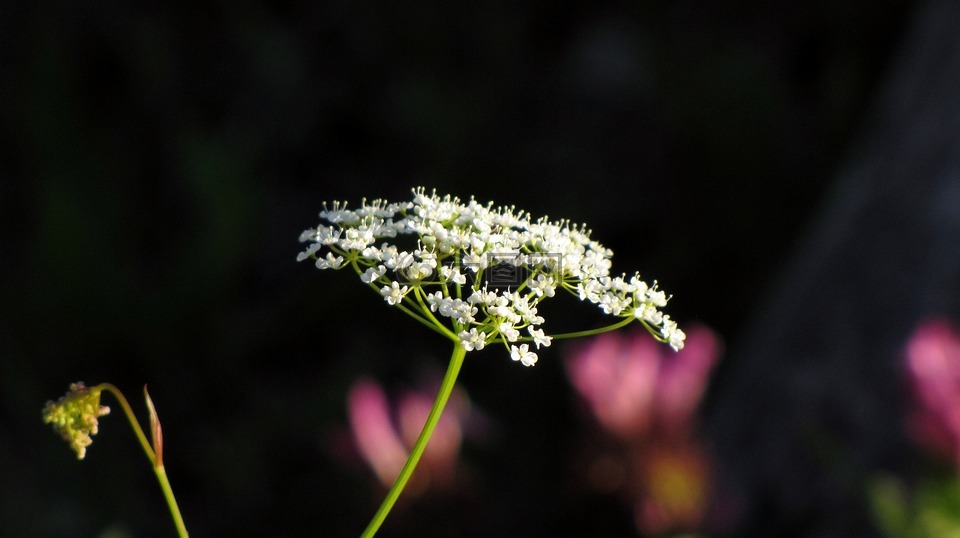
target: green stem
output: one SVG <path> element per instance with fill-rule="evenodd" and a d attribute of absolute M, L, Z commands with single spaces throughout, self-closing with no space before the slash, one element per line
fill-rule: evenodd
<path fill-rule="evenodd" d="M 418 322 L 426 326 L 432 330 L 447 337 L 457 340 L 456 335 L 452 335 L 447 329 L 434 318 L 433 323 L 422 316 L 417 312 L 403 304 L 402 300 L 394 306 L 410 316 Z M 363 274 L 357 262 L 357 257 L 350 258 L 350 264 L 358 275 Z M 379 294 L 378 283 L 386 283 L 378 279 L 378 280 L 367 283 L 367 286 Z M 419 304 L 424 305 L 421 299 Z M 414 290 L 419 291 L 419 286 Z"/>
<path fill-rule="evenodd" d="M 187 538 L 188 534 L 177 503 L 168 479 L 163 465 L 154 466 L 154 470 L 159 482 L 179 535 L 182 538 Z"/>
<path fill-rule="evenodd" d="M 561 339 L 574 338 L 594 335 L 612 331 L 623 327 L 637 320 L 635 317 L 631 315 L 616 323 L 608 326 L 595 329 L 552 335 L 552 339 Z M 533 338 L 525 337 L 520 340 L 531 340 Z"/>
<path fill-rule="evenodd" d="M 374 536 L 384 521 L 412 475 L 436 427 L 442 412 L 451 394 L 464 359 L 466 351 L 458 341 L 454 348 L 449 365 L 434 403 L 421 432 L 411 451 L 399 475 L 372 520 L 362 534 L 360 538 L 370 538 Z"/>
<path fill-rule="evenodd" d="M 450 332 L 445 327 L 438 323 L 431 322 L 409 307 L 408 307 L 401 302 L 393 306 L 399 309 L 420 323 L 434 331 L 446 337 L 450 337 Z M 455 334 L 453 337 L 456 340 Z"/>
<path fill-rule="evenodd" d="M 423 298 L 424 293 L 421 288 L 418 287 L 414 290 L 416 299 L 418 302 L 423 312 L 438 330 L 440 332 L 455 342 L 459 342 L 459 339 L 457 335 L 449 329 L 435 317 L 429 307 L 425 302 Z"/>
<path fill-rule="evenodd" d="M 109 392 L 118 400 L 123 410 L 143 449 L 151 463 L 152 468 L 156 466 L 156 457 L 149 441 L 140 426 L 138 421 L 125 397 L 115 386 L 109 383 L 104 383 L 95 388 Z"/>
<path fill-rule="evenodd" d="M 188 534 L 163 465 L 158 465 L 156 455 L 131 408 L 125 397 L 113 384 L 103 383 L 94 388 L 111 393 L 119 402 L 146 455 L 150 461 L 155 474 L 159 482 L 179 535 L 182 538 L 187 538 Z"/>

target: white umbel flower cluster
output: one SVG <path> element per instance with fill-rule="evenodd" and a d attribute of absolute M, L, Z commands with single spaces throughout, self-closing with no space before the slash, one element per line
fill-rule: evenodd
<path fill-rule="evenodd" d="M 550 346 L 551 340 L 540 327 L 545 321 L 538 313 L 538 304 L 562 289 L 601 308 L 605 314 L 638 320 L 657 338 L 677 350 L 682 349 L 685 335 L 662 309 L 669 299 L 664 292 L 640 279 L 639 274 L 610 276 L 612 252 L 589 237 L 590 231 L 566 221 L 539 220 L 513 206 L 502 207 L 438 195 L 421 187 L 413 190 L 413 201 L 390 203 L 384 200 L 362 201 L 360 207 L 349 210 L 346 203 L 335 202 L 319 213 L 326 224 L 304 231 L 299 240 L 308 244 L 297 260 L 314 259 L 319 269 L 353 268 L 363 282 L 379 292 L 388 304 L 399 307 L 422 323 L 460 343 L 468 351 L 481 349 L 487 344 L 499 340 L 507 347 L 513 360 L 530 367 L 538 361 L 534 348 Z"/>

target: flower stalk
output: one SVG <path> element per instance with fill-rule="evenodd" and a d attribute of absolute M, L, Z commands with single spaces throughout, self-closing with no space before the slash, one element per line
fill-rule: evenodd
<path fill-rule="evenodd" d="M 590 230 L 566 220 L 533 219 L 530 214 L 511 206 L 500 207 L 427 192 L 423 187 L 414 189 L 412 202 L 363 201 L 355 211 L 338 202 L 320 212 L 321 224 L 302 233 L 299 240 L 308 244 L 296 260 L 313 259 L 318 270 L 352 268 L 363 282 L 390 304 L 455 344 L 445 377 L 423 428 L 397 478 L 362 536 L 371 538 L 381 526 L 410 479 L 434 431 L 451 394 L 467 353 L 484 349 L 489 343 L 502 343 L 512 360 L 528 367 L 537 364 L 539 349 L 550 346 L 553 339 L 596 335 L 639 322 L 657 340 L 678 351 L 684 347 L 685 334 L 662 310 L 670 299 L 656 284 L 649 285 L 636 274 L 610 275 L 612 251 L 590 238 Z M 48 402 L 43 415 L 82 460 L 99 427 L 98 419 L 111 411 L 99 403 L 102 391 L 110 392 L 119 402 L 156 475 L 180 537 L 188 535 L 164 467 L 162 430 L 153 402 L 144 387 L 144 394 L 150 417 L 151 440 L 147 438 L 122 392 L 108 383 L 89 388 L 78 382 L 57 402 Z M 542 327 L 546 320 L 537 312 L 541 301 L 555 297 L 560 289 L 619 319 L 608 326 L 549 336 Z"/>
<path fill-rule="evenodd" d="M 433 405 L 422 429 L 399 475 L 380 506 L 360 538 L 370 538 L 374 536 L 386 518 L 408 482 L 414 471 L 435 429 L 454 387 L 466 354 L 466 349 L 459 345 L 455 345 L 448 367 Z"/>
<path fill-rule="evenodd" d="M 144 386 L 144 393 L 150 415 L 152 444 L 148 440 L 128 402 L 120 390 L 111 384 L 105 383 L 88 388 L 81 382 L 70 385 L 68 393 L 56 402 L 48 402 L 43 412 L 44 422 L 52 424 L 55 430 L 69 443 L 81 460 L 85 458 L 87 448 L 92 442 L 92 436 L 98 433 L 98 418 L 109 414 L 110 408 L 99 405 L 102 392 L 108 392 L 117 399 L 155 473 L 180 537 L 187 538 L 188 534 L 162 461 L 162 437 L 160 425 L 153 403 Z"/>
<path fill-rule="evenodd" d="M 531 367 L 538 361 L 538 349 L 550 346 L 553 338 L 571 338 L 601 334 L 639 321 L 655 339 L 679 351 L 684 345 L 685 334 L 662 310 L 670 299 L 662 290 L 641 280 L 639 273 L 610 275 L 611 251 L 589 237 L 590 230 L 563 220 L 533 219 L 530 214 L 512 207 L 500 207 L 427 192 L 423 187 L 414 189 L 412 202 L 390 203 L 384 200 L 363 201 L 358 209 L 349 209 L 346 203 L 335 202 L 320 212 L 321 224 L 300 234 L 300 241 L 308 244 L 296 260 L 312 259 L 320 270 L 352 268 L 360 280 L 393 306 L 454 343 L 454 350 L 444 380 L 423 429 L 390 491 L 361 537 L 374 537 L 408 482 L 437 424 L 467 353 L 482 350 L 488 343 L 501 342 L 512 360 Z M 619 319 L 609 326 L 550 336 L 542 329 L 545 319 L 537 313 L 540 302 L 555 296 L 561 289 Z"/>

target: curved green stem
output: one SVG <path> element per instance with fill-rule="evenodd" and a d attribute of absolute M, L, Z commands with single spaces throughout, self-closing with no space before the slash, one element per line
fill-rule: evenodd
<path fill-rule="evenodd" d="M 399 309 L 420 323 L 434 331 L 446 337 L 450 337 L 450 333 L 445 327 L 438 323 L 436 324 L 425 318 L 411 308 L 400 302 L 393 306 Z"/>
<path fill-rule="evenodd" d="M 109 383 L 103 383 L 94 388 L 111 393 L 117 399 L 121 406 L 144 451 L 151 463 L 152 468 L 156 466 L 156 456 L 133 411 L 123 394 L 113 385 Z"/>
<path fill-rule="evenodd" d="M 399 475 L 372 520 L 362 534 L 360 538 L 369 538 L 374 536 L 384 521 L 412 475 L 433 433 L 454 386 L 465 356 L 466 351 L 458 341 L 454 348 L 449 365 L 434 403 L 421 432 L 410 453 Z"/>
<path fill-rule="evenodd" d="M 432 312 L 423 299 L 424 293 L 420 287 L 414 289 L 416 299 L 418 302 L 423 312 L 435 326 L 437 330 L 455 342 L 459 342 L 459 339 L 456 334 L 449 329 L 434 316 Z"/>
<path fill-rule="evenodd" d="M 94 388 L 111 393 L 119 402 L 127 418 L 151 464 L 167 503 L 179 535 L 182 538 L 187 538 L 188 534 L 177 503 L 162 462 L 158 462 L 156 454 L 141 427 L 128 402 L 121 392 L 113 385 L 109 383 L 103 383 Z"/>
<path fill-rule="evenodd" d="M 552 339 L 561 339 L 581 337 L 594 335 L 612 331 L 623 327 L 637 320 L 635 317 L 631 315 L 616 323 L 608 326 L 595 329 L 559 334 L 552 335 Z M 529 337 L 525 337 L 521 340 L 533 340 Z"/>

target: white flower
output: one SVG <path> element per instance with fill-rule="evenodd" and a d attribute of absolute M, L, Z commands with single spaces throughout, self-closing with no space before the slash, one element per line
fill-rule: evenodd
<path fill-rule="evenodd" d="M 496 300 L 497 296 L 496 292 L 489 291 L 485 289 L 475 289 L 467 300 L 470 303 L 476 305 L 476 304 L 487 305 L 491 304 Z"/>
<path fill-rule="evenodd" d="M 306 250 L 298 254 L 297 261 L 302 261 L 312 256 L 324 246 L 320 243 L 311 243 Z"/>
<path fill-rule="evenodd" d="M 441 305 L 446 301 L 449 301 L 450 299 L 444 297 L 442 291 L 437 291 L 431 294 L 428 294 L 426 299 L 430 309 L 432 312 L 436 312 Z"/>
<path fill-rule="evenodd" d="M 684 347 L 685 334 L 679 329 L 674 321 L 670 319 L 668 315 L 664 315 L 662 325 L 660 332 L 664 339 L 674 350 L 678 351 Z"/>
<path fill-rule="evenodd" d="M 386 271 L 386 269 L 383 265 L 379 265 L 375 268 L 370 266 L 360 277 L 361 281 L 368 284 L 378 279 L 384 275 Z"/>
<path fill-rule="evenodd" d="M 366 226 L 362 226 L 358 228 L 347 228 L 344 235 L 338 242 L 339 247 L 344 250 L 357 250 L 361 251 L 374 242 L 375 238 L 373 230 Z"/>
<path fill-rule="evenodd" d="M 513 361 L 519 361 L 525 366 L 532 366 L 537 362 L 538 358 L 535 352 L 529 350 L 528 344 L 521 344 L 519 347 L 515 345 L 511 345 L 511 357 Z"/>
<path fill-rule="evenodd" d="M 342 264 L 345 259 L 341 256 L 334 255 L 332 252 L 328 252 L 324 258 L 318 258 L 316 262 L 317 269 L 328 269 L 326 268 L 338 269 Z"/>
<path fill-rule="evenodd" d="M 382 262 L 383 253 L 378 247 L 371 245 L 362 250 L 362 256 L 366 259 L 372 263 Z"/>
<path fill-rule="evenodd" d="M 440 268 L 440 274 L 449 282 L 453 282 L 454 284 L 462 286 L 466 284 L 466 276 L 464 275 L 455 267 L 445 265 Z"/>
<path fill-rule="evenodd" d="M 445 297 L 440 301 L 439 306 L 439 312 L 442 316 L 449 317 L 453 317 L 455 310 L 455 299 L 449 297 Z"/>
<path fill-rule="evenodd" d="M 386 267 L 398 271 L 409 267 L 416 261 L 412 253 L 404 251 L 399 251 L 394 247 L 390 249 L 384 249 L 383 254 L 383 262 Z"/>
<path fill-rule="evenodd" d="M 488 257 L 480 254 L 473 250 L 472 250 L 463 257 L 463 266 L 474 273 L 478 273 L 478 270 L 485 269 L 488 267 Z"/>
<path fill-rule="evenodd" d="M 532 326 L 528 326 L 528 331 L 533 339 L 535 344 L 538 349 L 542 346 L 544 347 L 548 347 L 551 345 L 552 337 L 545 335 L 543 330 L 535 327 L 531 325 Z"/>
<path fill-rule="evenodd" d="M 471 328 L 470 331 L 461 331 L 458 335 L 462 345 L 467 351 L 480 350 L 485 346 L 486 333 L 480 332 L 475 328 Z"/>
<path fill-rule="evenodd" d="M 516 329 L 512 323 L 505 321 L 499 325 L 499 330 L 501 334 L 505 337 L 507 341 L 511 342 L 515 342 L 519 337 L 519 330 Z"/>
<path fill-rule="evenodd" d="M 343 230 L 329 226 L 320 226 L 317 230 L 317 241 L 323 245 L 331 245 L 337 243 Z"/>
<path fill-rule="evenodd" d="M 453 317 L 462 325 L 473 323 L 475 320 L 474 316 L 478 311 L 477 307 L 473 307 L 468 303 L 464 302 L 456 298 L 453 310 Z"/>
<path fill-rule="evenodd" d="M 657 310 L 655 306 L 648 304 L 641 304 L 635 309 L 634 314 L 636 318 L 644 321 L 652 325 L 657 326 L 662 323 L 663 315 L 661 311 Z"/>
<path fill-rule="evenodd" d="M 497 297 L 493 303 L 488 306 L 487 310 L 492 316 L 510 319 L 520 319 L 513 309 L 512 294 L 508 292 L 508 293 Z"/>
<path fill-rule="evenodd" d="M 579 281 L 577 285 L 578 296 L 580 300 L 587 300 L 594 303 L 600 303 L 600 294 L 603 290 L 603 286 L 596 280 Z"/>
<path fill-rule="evenodd" d="M 411 280 L 421 280 L 430 276 L 434 269 L 428 264 L 420 262 L 421 263 L 415 263 L 406 269 L 404 272 L 407 278 Z"/>
<path fill-rule="evenodd" d="M 534 302 L 529 301 L 526 296 L 515 294 L 513 296 L 513 308 L 523 321 L 529 324 L 536 325 L 543 323 L 543 318 L 537 315 L 538 310 Z"/>
<path fill-rule="evenodd" d="M 343 223 L 353 223 L 359 220 L 359 216 L 354 212 L 346 209 L 347 204 L 335 201 L 333 204 L 333 209 L 327 209 L 326 204 L 324 204 L 324 210 L 320 212 L 320 217 L 334 224 Z"/>
<path fill-rule="evenodd" d="M 623 276 L 611 278 L 608 286 L 610 290 L 615 292 L 620 295 L 624 296 L 635 292 L 635 287 L 632 283 L 628 283 Z"/>
<path fill-rule="evenodd" d="M 619 315 L 622 309 L 621 301 L 617 296 L 610 292 L 606 292 L 600 296 L 598 303 L 605 314 Z"/>
<path fill-rule="evenodd" d="M 630 278 L 630 284 L 634 290 L 634 294 L 641 296 L 645 296 L 648 286 L 645 282 L 641 280 L 638 273 Z"/>
<path fill-rule="evenodd" d="M 317 233 L 317 229 L 308 229 L 303 231 L 299 237 L 298 242 L 306 242 L 312 240 L 316 240 Z"/>
<path fill-rule="evenodd" d="M 488 335 L 496 335 L 507 343 L 521 341 L 518 327 L 527 327 L 533 343 L 510 347 L 512 358 L 529 366 L 538 360 L 530 347 L 548 347 L 552 339 L 540 328 L 545 319 L 537 313 L 540 302 L 555 297 L 559 289 L 598 306 L 606 315 L 635 319 L 646 326 L 655 337 L 677 349 L 683 346 L 684 334 L 662 311 L 670 297 L 655 285 L 647 286 L 638 273 L 610 276 L 612 251 L 590 238 L 590 230 L 563 220 L 540 219 L 514 207 L 495 207 L 492 202 L 483 204 L 416 188 L 411 201 L 392 203 L 382 200 L 362 201 L 358 208 L 350 210 L 345 202 L 325 203 L 320 214 L 323 223 L 302 233 L 299 241 L 309 243 L 297 256 L 298 261 L 313 259 L 319 269 L 354 268 L 364 284 L 376 285 L 385 301 L 391 305 L 401 304 L 409 292 L 416 292 L 403 311 L 455 338 L 468 351 L 483 349 Z M 494 268 L 499 265 L 514 266 L 518 282 L 505 282 Z"/>
<path fill-rule="evenodd" d="M 555 294 L 555 283 L 552 276 L 542 274 L 538 274 L 537 277 L 529 282 L 529 286 L 537 297 L 547 296 L 545 297 L 553 297 Z"/>
<path fill-rule="evenodd" d="M 408 291 L 408 286 L 400 286 L 398 282 L 394 281 L 389 286 L 385 286 L 379 291 L 389 305 L 395 305 L 402 301 L 403 298 Z"/>
<path fill-rule="evenodd" d="M 681 329 L 674 327 L 674 328 L 667 337 L 667 341 L 670 346 L 676 351 L 683 349 L 685 341 L 686 335 Z"/>
<path fill-rule="evenodd" d="M 656 282 L 654 282 L 654 286 L 646 291 L 645 295 L 646 297 L 646 302 L 648 302 L 654 306 L 658 307 L 662 307 L 666 305 L 667 301 L 666 294 L 662 291 L 656 289 Z"/>

